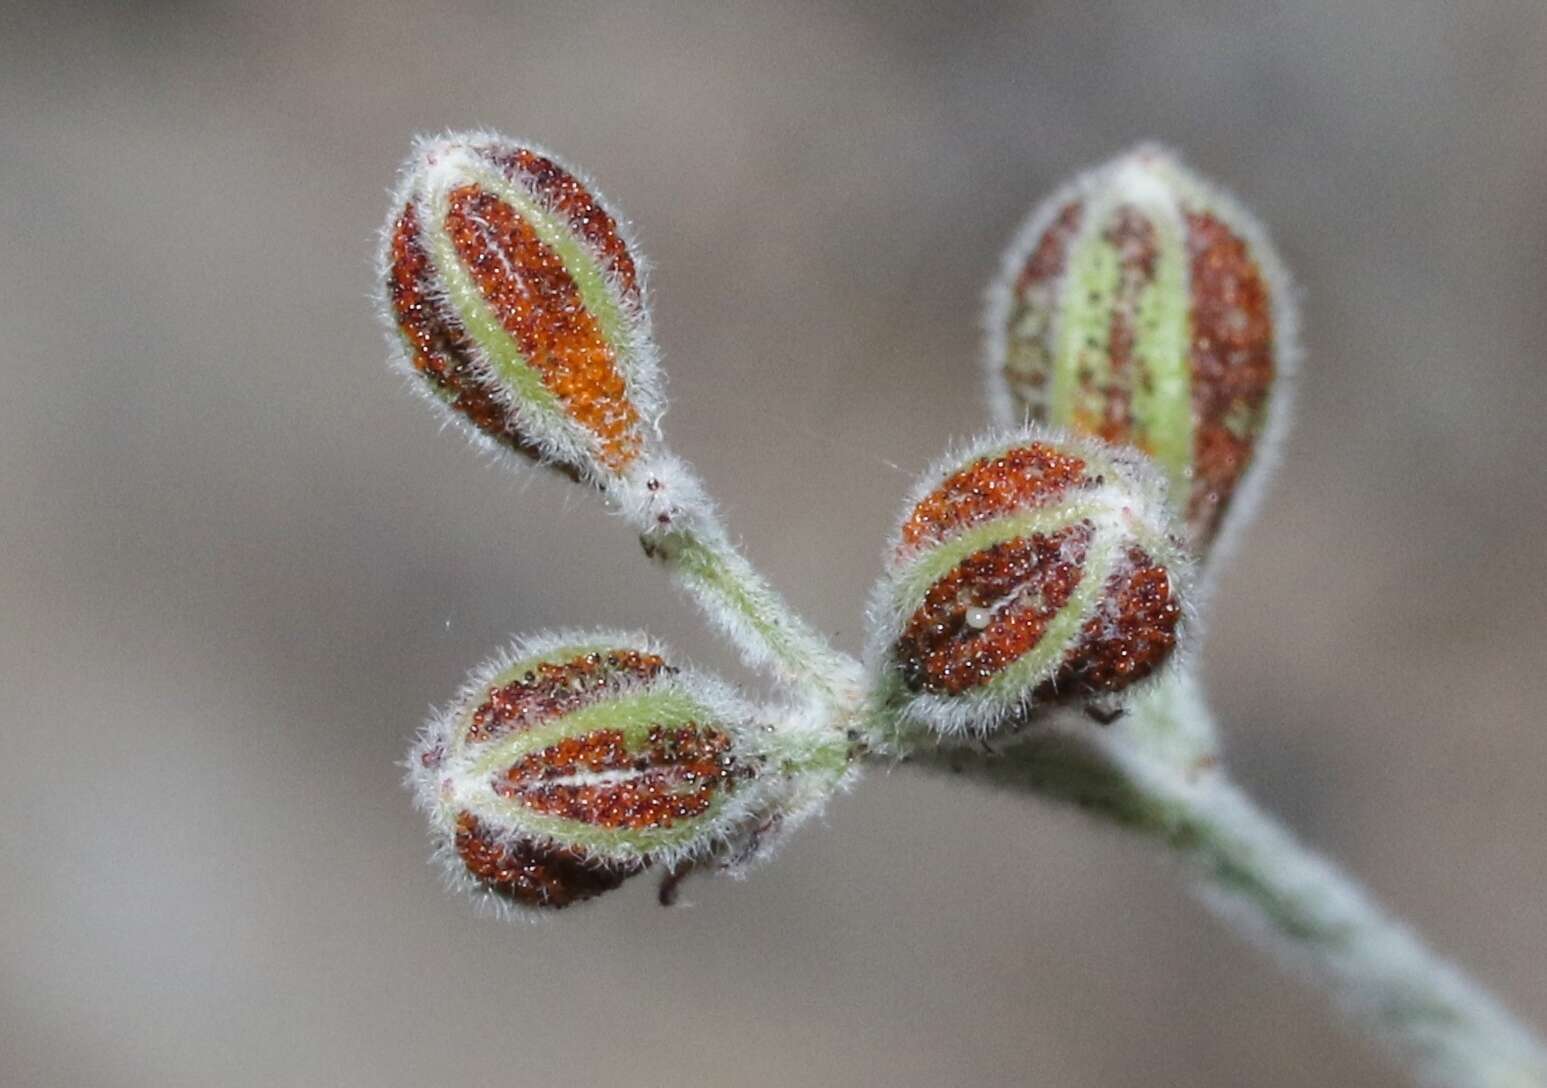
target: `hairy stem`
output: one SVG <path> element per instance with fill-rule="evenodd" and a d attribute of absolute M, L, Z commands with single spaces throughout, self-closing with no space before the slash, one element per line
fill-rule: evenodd
<path fill-rule="evenodd" d="M 1191 694 L 1157 701 L 1121 728 L 1048 731 L 995 756 L 946 751 L 921 758 L 925 764 L 970 773 L 1013 788 L 1079 804 L 1093 814 L 1128 828 L 1183 859 L 1202 900 L 1221 918 L 1298 973 L 1325 987 L 1351 1016 L 1407 1060 L 1420 1083 L 1448 1088 L 1547 1088 L 1547 1053 L 1530 1031 L 1473 981 L 1426 946 L 1408 927 L 1378 906 L 1356 882 L 1302 844 L 1239 790 L 1208 756 L 1189 763 L 1170 759 L 1146 738 L 1172 735 L 1180 724 L 1196 735 L 1212 735 L 1211 723 L 1151 720 L 1187 706 L 1206 716 L 1207 708 Z"/>
<path fill-rule="evenodd" d="M 717 521 L 704 514 L 666 534 L 642 537 L 647 552 L 662 560 L 715 627 L 728 634 L 751 666 L 769 668 L 791 689 L 815 694 L 824 704 L 835 709 L 855 704 L 861 684 L 861 671 L 857 662 L 833 648 L 823 636 L 799 617 L 733 544 Z"/>
<path fill-rule="evenodd" d="M 896 721 L 883 700 L 863 696 L 861 667 L 802 620 L 733 545 L 706 501 L 664 531 L 649 529 L 641 538 L 647 553 L 664 562 L 714 625 L 729 634 L 750 665 L 771 668 L 792 690 L 808 692 L 822 705 L 826 736 L 794 743 L 781 757 L 792 766 L 822 771 L 823 791 L 834 787 L 857 752 L 882 737 L 881 751 L 908 751 L 920 765 L 973 775 L 1014 789 L 1074 803 L 1163 847 L 1186 864 L 1202 900 L 1232 927 L 1329 991 L 1349 1015 L 1407 1059 L 1420 1083 L 1442 1088 L 1547 1088 L 1547 1050 L 1488 993 L 1427 947 L 1409 928 L 1378 906 L 1356 882 L 1300 843 L 1228 780 L 1215 755 L 1215 723 L 1193 672 L 1179 671 L 1138 698 L 1118 725 L 1102 729 L 1084 721 L 1031 730 L 1000 751 L 930 748 Z"/>

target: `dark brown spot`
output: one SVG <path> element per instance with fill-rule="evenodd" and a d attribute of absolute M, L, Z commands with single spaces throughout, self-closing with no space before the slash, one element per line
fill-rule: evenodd
<path fill-rule="evenodd" d="M 525 842 L 512 845 L 498 844 L 471 814 L 464 812 L 456 817 L 455 848 L 468 872 L 486 888 L 525 906 L 558 909 L 592 898 L 621 885 L 623 881 L 643 868 L 642 864 L 595 864 L 579 850 L 536 846 Z"/>
<path fill-rule="evenodd" d="M 1037 693 L 1040 698 L 1062 698 L 1116 691 L 1151 674 L 1174 650 L 1181 609 L 1172 592 L 1168 572 L 1141 549 L 1132 546 L 1126 553 L 1127 567 L 1108 580 L 1100 606 L 1082 630 L 1055 677 Z"/>
<path fill-rule="evenodd" d="M 1034 442 L 991 457 L 980 458 L 950 476 L 918 504 L 903 526 L 901 552 L 908 552 L 922 543 L 941 541 L 973 525 L 1013 511 L 1054 501 L 1070 490 L 1094 483 L 1085 473 L 1085 461 L 1045 443 Z"/>
<path fill-rule="evenodd" d="M 637 269 L 613 218 L 578 179 L 553 161 L 526 148 L 519 148 L 511 152 L 490 155 L 493 160 L 511 180 L 540 194 L 552 209 L 565 216 L 571 228 L 586 240 L 615 279 L 626 300 L 637 306 L 640 302 Z"/>
<path fill-rule="evenodd" d="M 1191 332 L 1192 409 L 1194 418 L 1194 480 L 1186 508 L 1192 544 L 1201 551 L 1212 538 L 1240 480 L 1250 464 L 1275 374 L 1275 344 L 1270 289 L 1245 241 L 1212 215 L 1194 213 L 1187 216 L 1191 282 Z"/>
<path fill-rule="evenodd" d="M 681 820 L 690 820 L 706 813 L 718 794 L 749 773 L 732 754 L 730 737 L 717 729 L 689 725 L 652 727 L 642 749 L 630 749 L 621 730 L 599 730 L 567 739 L 521 758 L 496 779 L 494 791 L 539 813 L 609 829 L 669 829 Z"/>
<path fill-rule="evenodd" d="M 522 730 L 605 698 L 629 683 L 652 680 L 663 671 L 670 671 L 661 657 L 626 648 L 596 652 L 565 661 L 539 663 L 530 671 L 506 683 L 489 688 L 486 699 L 472 712 L 465 737 L 467 744 L 482 743 L 514 731 Z"/>
<path fill-rule="evenodd" d="M 894 650 L 903 680 L 909 690 L 954 695 L 983 685 L 1039 643 L 1052 619 L 1065 607 L 1083 575 L 1083 565 L 1094 529 L 1087 521 L 1054 533 L 1007 540 L 969 556 L 928 590 L 921 605 L 909 619 Z M 990 617 L 985 624 L 973 624 L 986 610 Z"/>
<path fill-rule="evenodd" d="M 555 251 L 541 241 L 533 227 L 505 202 L 475 185 L 465 185 L 451 192 L 444 224 L 457 253 L 484 297 L 525 358 L 573 420 L 600 438 L 602 461 L 612 469 L 621 469 L 634 459 L 642 444 L 638 413 L 632 403 L 614 351 L 593 314 L 585 308 L 579 289 Z"/>

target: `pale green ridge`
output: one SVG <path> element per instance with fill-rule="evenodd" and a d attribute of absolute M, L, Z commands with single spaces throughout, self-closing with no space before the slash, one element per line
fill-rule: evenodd
<path fill-rule="evenodd" d="M 584 822 L 536 812 L 518 801 L 493 795 L 471 807 L 476 816 L 480 811 L 496 814 L 500 821 L 520 828 L 523 836 L 539 837 L 593 854 L 639 853 L 702 842 L 705 837 L 705 830 L 719 815 L 729 799 L 723 792 L 716 792 L 705 811 L 696 816 L 677 819 L 672 825 L 643 828 L 605 828 Z"/>
<path fill-rule="evenodd" d="M 533 672 L 543 665 L 565 665 L 595 654 L 606 655 L 619 652 L 647 652 L 644 648 L 602 642 L 566 644 L 522 658 L 500 670 L 488 683 L 492 686 L 508 684 L 528 672 Z"/>
<path fill-rule="evenodd" d="M 1154 214 L 1149 217 L 1158 236 L 1153 281 L 1142 290 L 1136 308 L 1134 349 L 1138 364 L 1131 383 L 1132 407 L 1136 437 L 1143 448 L 1163 467 L 1172 483 L 1174 503 L 1184 508 L 1193 456 L 1192 385 L 1189 365 L 1190 337 L 1189 270 L 1184 240 L 1172 217 Z"/>
<path fill-rule="evenodd" d="M 907 612 L 917 611 L 930 587 L 953 570 L 969 556 L 1007 540 L 1036 534 L 1047 535 L 1096 517 L 1111 505 L 1096 496 L 1067 501 L 997 518 L 972 527 L 926 551 L 895 577 L 898 597 L 909 605 Z"/>
<path fill-rule="evenodd" d="M 584 644 L 578 643 L 556 647 L 547 651 L 522 658 L 505 667 L 480 686 L 485 690 L 506 685 L 546 664 L 563 665 L 588 656 L 593 653 L 605 654 L 630 648 L 605 644 Z M 476 711 L 478 705 L 470 705 L 458 715 L 456 737 L 465 737 L 472 716 Z"/>
<path fill-rule="evenodd" d="M 531 753 L 597 730 L 620 731 L 625 746 L 633 751 L 647 744 L 650 731 L 659 726 L 670 728 L 692 724 L 721 728 L 707 708 L 686 693 L 668 688 L 615 697 L 570 712 L 529 730 L 502 739 L 481 750 L 464 773 L 474 781 L 484 781 Z M 582 848 L 606 851 L 660 849 L 701 837 L 703 825 L 718 813 L 725 799 L 718 795 L 704 813 L 671 828 L 629 829 L 602 829 L 587 823 L 534 812 L 520 801 L 488 792 L 475 800 L 462 799 L 474 813 L 493 813 L 527 833 Z"/>
<path fill-rule="evenodd" d="M 600 730 L 617 730 L 631 749 L 647 743 L 649 731 L 656 726 L 674 727 L 695 724 L 705 727 L 724 727 L 702 703 L 678 689 L 657 689 L 610 697 L 555 717 L 529 729 L 516 732 L 477 748 L 468 772 L 475 777 L 491 774 L 509 766 L 530 753 L 543 750 L 564 740 Z"/>
<path fill-rule="evenodd" d="M 466 333 L 478 345 L 499 381 L 514 390 L 513 398 L 524 414 L 543 417 L 548 426 L 576 427 L 559 400 L 545 385 L 540 374 L 529 362 L 482 294 L 457 256 L 452 242 L 443 229 L 429 231 L 431 258 L 440 276 L 446 296 Z"/>
<path fill-rule="evenodd" d="M 1103 231 L 1109 209 L 1090 217 L 1089 224 L 1071 246 L 1061 295 L 1048 420 L 1055 425 L 1085 430 L 1077 424 L 1082 413 L 1100 419 L 1103 409 L 1099 399 L 1087 395 L 1079 376 L 1086 370 L 1093 376 L 1089 385 L 1100 391 L 1111 379 L 1109 338 L 1112 312 L 1120 279 L 1120 258 L 1115 248 L 1105 239 Z"/>
<path fill-rule="evenodd" d="M 1038 686 L 1056 673 L 1057 667 L 1078 637 L 1080 630 L 1100 605 L 1100 596 L 1117 563 L 1118 541 L 1098 542 L 1087 556 L 1080 581 L 1064 605 L 1050 621 L 1036 644 L 983 685 L 954 696 L 940 697 L 964 705 L 981 702 L 997 702 L 1029 695 Z M 888 722 L 890 709 L 914 697 L 904 686 L 896 669 L 892 667 L 874 689 L 866 713 L 878 735 L 889 736 L 895 742 L 906 736 L 905 722 Z"/>
<path fill-rule="evenodd" d="M 625 356 L 631 330 L 631 322 L 624 312 L 610 284 L 604 266 L 596 260 L 567 221 L 551 213 L 498 171 L 479 170 L 480 182 L 487 189 L 514 208 L 531 227 L 541 241 L 558 255 L 565 270 L 578 288 L 584 308 L 596 320 L 620 365 Z"/>
<path fill-rule="evenodd" d="M 964 697 L 995 699 L 1007 695 L 1030 692 L 1055 674 L 1058 666 L 1079 635 L 1080 630 L 1100 605 L 1100 596 L 1115 564 L 1116 544 L 1109 542 L 1096 548 L 1087 556 L 1080 581 L 1066 603 L 1049 622 L 1038 642 L 1029 650 L 992 677 L 985 685 L 963 693 Z"/>

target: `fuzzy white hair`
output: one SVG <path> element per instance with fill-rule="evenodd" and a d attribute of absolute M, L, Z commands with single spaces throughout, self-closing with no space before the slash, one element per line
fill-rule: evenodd
<path fill-rule="evenodd" d="M 609 268 L 602 273 L 608 294 L 622 320 L 622 343 L 616 345 L 615 361 L 624 379 L 628 397 L 648 431 L 647 438 L 659 442 L 661 421 L 666 409 L 665 381 L 651 327 L 647 262 L 639 250 L 631 225 L 582 171 L 535 143 L 514 140 L 486 130 L 417 136 L 391 193 L 391 207 L 379 240 L 376 264 L 376 307 L 386 329 L 390 364 L 405 377 L 408 385 L 494 462 L 524 470 L 530 465 L 529 455 L 486 433 L 450 405 L 413 365 L 410 349 L 404 342 L 385 287 L 391 274 L 393 237 L 403 209 L 414 205 L 422 219 L 421 230 L 432 229 L 444 213 L 444 197 L 454 187 L 465 182 L 520 186 L 525 196 L 560 221 L 565 216 L 545 194 L 493 164 L 492 155 L 522 149 L 544 157 L 572 175 L 600 207 L 607 212 L 635 266 L 638 301 L 632 300 Z M 475 343 L 471 355 L 476 376 L 485 383 L 518 422 L 519 436 L 544 459 L 573 469 L 604 490 L 636 471 L 633 463 L 621 474 L 601 462 L 595 437 L 566 416 L 556 419 L 522 405 L 509 388 L 495 378 L 490 362 Z M 444 313 L 448 305 L 444 292 L 429 284 L 431 302 Z"/>
<path fill-rule="evenodd" d="M 982 363 L 990 416 L 1000 427 L 1021 424 L 1024 414 L 1004 376 L 1009 350 L 1009 326 L 1016 302 L 1016 283 L 1028 260 L 1063 208 L 1072 202 L 1134 205 L 1168 210 L 1168 215 L 1197 209 L 1215 216 L 1245 242 L 1268 288 L 1273 329 L 1275 372 L 1264 424 L 1256 439 L 1250 465 L 1236 488 L 1210 546 L 1193 602 L 1200 609 L 1211 593 L 1215 574 L 1237 545 L 1243 528 L 1254 516 L 1267 483 L 1278 465 L 1287 438 L 1302 358 L 1297 295 L 1292 280 L 1262 224 L 1225 189 L 1196 175 L 1171 149 L 1148 140 L 1105 163 L 1078 175 L 1036 206 L 1012 238 L 984 295 Z M 1072 249 L 1088 231 L 1100 229 L 1100 215 L 1086 215 Z"/>
<path fill-rule="evenodd" d="M 701 721 L 729 735 L 737 762 L 758 768 L 759 773 L 727 793 L 712 817 L 706 818 L 691 839 L 659 845 L 620 842 L 605 848 L 585 846 L 586 857 L 600 868 L 660 868 L 666 871 L 708 865 L 740 874 L 751 864 L 768 858 L 787 833 L 819 809 L 829 790 L 813 780 L 783 773 L 776 767 L 779 751 L 821 724 L 786 718 L 777 730 L 767 727 L 768 713 L 750 705 L 726 682 L 690 667 L 675 666 L 650 678 L 621 675 L 609 699 L 635 692 L 677 692 L 701 710 Z M 492 845 L 507 848 L 562 849 L 572 845 L 510 817 L 508 808 L 494 804 L 491 784 L 477 766 L 483 747 L 464 743 L 470 714 L 488 697 L 490 688 L 521 664 L 560 660 L 604 648 L 635 651 L 673 661 L 670 650 L 643 632 L 603 629 L 550 632 L 518 638 L 472 671 L 452 701 L 429 716 L 406 759 L 406 783 L 430 825 L 436 859 L 450 888 L 469 894 L 484 908 L 507 918 L 535 918 L 551 913 L 518 904 L 479 883 L 467 870 L 456 849 L 457 819 L 465 811 L 477 818 Z"/>
<path fill-rule="evenodd" d="M 1032 443 L 1043 443 L 1084 460 L 1087 474 L 1102 480 L 1096 487 L 1080 489 L 1075 496 L 1032 505 L 1055 516 L 1062 509 L 1094 524 L 1096 548 L 1116 548 L 1126 541 L 1136 542 L 1168 572 L 1173 598 L 1181 603 L 1182 615 L 1177 630 L 1178 646 L 1160 669 L 1115 697 L 1092 698 L 1091 704 L 1111 710 L 1178 673 L 1195 626 L 1196 612 L 1192 604 L 1193 564 L 1178 542 L 1174 511 L 1167 499 L 1165 479 L 1151 461 L 1134 450 L 1027 423 L 1018 429 L 993 431 L 953 448 L 929 467 L 916 483 L 904 505 L 885 558 L 885 572 L 870 596 L 866 658 L 871 691 L 884 692 L 895 679 L 894 646 L 920 602 L 901 593 L 899 582 L 937 545 L 949 543 L 960 530 L 931 546 L 902 550 L 903 529 L 917 506 L 955 472 L 972 463 Z M 1034 700 L 1034 686 L 1017 690 L 990 688 L 949 695 L 916 692 L 897 708 L 903 721 L 925 726 L 944 741 L 963 740 L 1029 724 L 1043 708 Z M 1118 561 L 1103 581 L 1122 568 Z"/>

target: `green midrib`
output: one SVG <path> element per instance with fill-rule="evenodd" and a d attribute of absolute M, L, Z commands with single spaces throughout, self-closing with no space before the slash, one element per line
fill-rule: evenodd
<path fill-rule="evenodd" d="M 1184 495 L 1193 458 L 1193 425 L 1191 400 L 1189 302 L 1189 272 L 1184 242 L 1175 224 L 1166 217 L 1152 216 L 1157 235 L 1157 253 L 1153 280 L 1140 292 L 1135 315 L 1135 354 L 1138 372 L 1130 375 L 1132 408 L 1136 430 L 1146 451 L 1164 468 L 1178 496 Z"/>
<path fill-rule="evenodd" d="M 1082 567 L 1080 581 L 1064 605 L 1050 621 L 1035 645 L 985 683 L 949 698 L 969 701 L 1002 699 L 1006 694 L 1029 692 L 1050 677 L 1078 637 L 1079 632 L 1100 605 L 1101 594 L 1116 565 L 1121 538 L 1102 530 L 1100 523 Z M 1099 495 L 1083 502 L 1063 504 L 999 519 L 968 531 L 925 554 L 897 580 L 904 615 L 917 610 L 929 588 L 969 556 L 1005 540 L 1058 531 L 1098 515 L 1110 505 Z M 894 671 L 892 696 L 903 696 Z"/>
<path fill-rule="evenodd" d="M 545 418 L 549 426 L 573 425 L 560 401 L 546 386 L 541 375 L 530 363 L 475 284 L 457 255 L 450 239 L 443 229 L 430 234 L 430 254 L 440 276 L 446 296 L 466 333 L 478 346 L 495 373 L 496 380 L 513 392 L 512 399 L 524 413 L 535 413 Z"/>
<path fill-rule="evenodd" d="M 1101 491 L 1093 495 L 1004 516 L 970 527 L 959 534 L 927 550 L 896 576 L 896 589 L 905 615 L 916 611 L 930 588 L 970 556 L 1002 542 L 1019 537 L 1047 536 L 1094 518 L 1111 507 Z"/>
<path fill-rule="evenodd" d="M 1082 627 L 1100 605 L 1100 594 L 1112 571 L 1116 550 L 1114 543 L 1098 541 L 1086 558 L 1080 582 L 1063 607 L 1054 616 L 1035 645 L 974 692 L 984 697 L 997 698 L 1008 693 L 1023 692 L 1027 693 L 1055 674 L 1058 665 L 1075 642 Z"/>
<path fill-rule="evenodd" d="M 1152 209 L 1140 209 L 1157 232 L 1154 275 L 1135 300 L 1133 359 L 1121 375 L 1114 375 L 1110 362 L 1110 333 L 1121 281 L 1121 256 L 1105 235 L 1111 219 L 1123 206 L 1114 204 L 1098 210 L 1071 248 L 1062 289 L 1053 364 L 1049 423 L 1078 430 L 1106 417 L 1103 392 L 1119 381 L 1130 399 L 1132 442 L 1163 466 L 1176 496 L 1186 495 L 1193 456 L 1194 429 L 1191 398 L 1189 268 L 1184 237 L 1175 216 Z"/>
<path fill-rule="evenodd" d="M 559 716 L 552 721 L 488 744 L 466 770 L 465 779 L 481 784 L 532 752 L 540 751 L 566 739 L 601 730 L 621 732 L 626 747 L 631 750 L 643 749 L 653 728 L 708 724 L 711 716 L 707 709 L 685 693 L 669 689 L 611 698 Z M 536 812 L 518 800 L 480 791 L 478 799 L 460 799 L 475 815 L 495 814 L 499 822 L 519 827 L 523 833 L 590 850 L 606 852 L 652 850 L 701 839 L 705 822 L 712 820 L 726 802 L 724 791 L 716 792 L 705 812 L 669 827 L 637 828 L 606 828 L 580 821 Z"/>
<path fill-rule="evenodd" d="M 445 207 L 432 209 L 433 229 L 429 231 L 431 260 L 441 278 L 447 296 L 466 331 L 483 352 L 501 382 L 511 387 L 522 410 L 540 413 L 548 425 L 584 432 L 588 443 L 595 439 L 569 416 L 560 399 L 546 386 L 542 374 L 532 365 L 466 269 L 444 227 Z M 618 365 L 624 360 L 631 324 L 620 306 L 605 270 L 570 229 L 495 170 L 474 169 L 468 180 L 510 205 L 557 256 L 579 292 L 584 309 L 595 320 Z"/>
<path fill-rule="evenodd" d="M 1091 387 L 1098 390 L 1110 383 L 1109 342 L 1112 309 L 1119 283 L 1120 265 L 1116 251 L 1103 238 L 1104 217 L 1094 217 L 1074 244 L 1068 257 L 1068 269 L 1060 297 L 1060 311 L 1052 373 L 1053 382 L 1050 398 L 1050 423 L 1072 428 L 1081 415 L 1100 417 L 1100 402 L 1091 402 L 1082 375 L 1089 371 Z"/>

